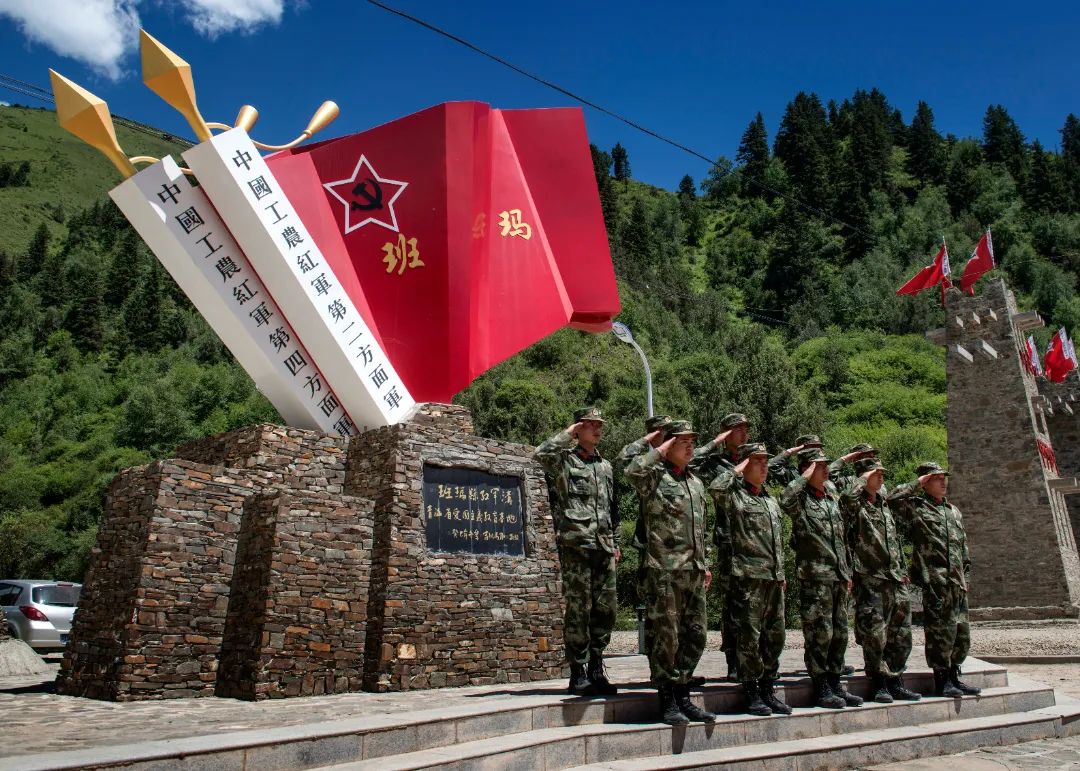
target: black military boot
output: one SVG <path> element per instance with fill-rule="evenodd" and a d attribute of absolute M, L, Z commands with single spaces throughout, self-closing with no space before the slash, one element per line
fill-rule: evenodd
<path fill-rule="evenodd" d="M 758 682 L 758 692 L 764 705 L 770 709 L 773 714 L 777 714 L 788 715 L 792 714 L 792 708 L 784 702 L 775 694 L 774 687 L 774 683 L 771 679 L 764 678 Z"/>
<path fill-rule="evenodd" d="M 968 685 L 960 680 L 960 670 L 959 666 L 953 666 L 950 671 L 950 680 L 953 686 L 966 695 L 979 695 L 981 692 L 981 688 Z"/>
<path fill-rule="evenodd" d="M 703 676 L 693 676 L 688 679 L 687 686 L 692 687 L 700 687 L 706 685 L 706 678 Z"/>
<path fill-rule="evenodd" d="M 738 675 L 737 652 L 730 650 L 724 650 L 727 666 L 727 680 L 730 682 L 739 682 Z"/>
<path fill-rule="evenodd" d="M 568 688 L 568 693 L 576 695 L 591 695 L 592 689 L 592 685 L 586 674 L 584 665 L 576 663 L 571 663 L 571 673 Z"/>
<path fill-rule="evenodd" d="M 897 701 L 917 701 L 921 699 L 921 695 L 904 687 L 900 676 L 889 678 L 886 679 L 886 686 L 890 695 Z"/>
<path fill-rule="evenodd" d="M 893 703 L 894 699 L 887 686 L 885 676 L 878 674 L 871 676 L 871 681 L 874 691 L 872 698 L 874 702 L 887 704 Z"/>
<path fill-rule="evenodd" d="M 934 669 L 935 695 L 942 697 L 955 698 L 963 696 L 963 692 L 952 684 L 950 669 Z"/>
<path fill-rule="evenodd" d="M 691 721 L 714 723 L 717 715 L 696 706 L 689 697 L 688 685 L 673 685 L 673 690 L 674 698 L 680 712 Z"/>
<path fill-rule="evenodd" d="M 602 656 L 599 654 L 594 654 L 590 656 L 587 671 L 587 677 L 592 687 L 592 693 L 599 695 L 614 695 L 618 693 L 617 687 L 610 683 L 606 676 Z"/>
<path fill-rule="evenodd" d="M 761 690 L 756 682 L 747 682 L 742 685 L 747 701 L 746 712 L 751 715 L 758 716 L 768 716 L 774 713 L 772 710 L 764 701 L 762 697 Z"/>
<path fill-rule="evenodd" d="M 844 665 L 842 669 L 842 676 L 852 676 L 855 672 L 855 668 L 850 665 Z"/>
<path fill-rule="evenodd" d="M 863 705 L 863 699 L 849 692 L 838 674 L 828 676 L 830 686 L 834 694 L 844 700 L 846 706 L 853 707 L 857 707 Z"/>
<path fill-rule="evenodd" d="M 825 708 L 840 709 L 845 707 L 846 703 L 844 699 L 834 693 L 827 678 L 823 675 L 812 679 L 814 687 L 814 698 L 817 706 Z"/>
<path fill-rule="evenodd" d="M 661 716 L 661 721 L 670 725 L 687 725 L 690 721 L 682 712 L 676 703 L 671 684 L 665 684 L 658 687 L 659 704 Z"/>

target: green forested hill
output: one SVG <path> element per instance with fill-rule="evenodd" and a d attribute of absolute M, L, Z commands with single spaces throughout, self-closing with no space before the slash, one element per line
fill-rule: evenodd
<path fill-rule="evenodd" d="M 720 416 L 735 409 L 750 414 L 756 434 L 775 450 L 790 445 L 799 432 L 821 431 L 832 453 L 864 439 L 880 447 L 895 480 L 925 457 L 945 461 L 944 364 L 941 351 L 923 339 L 922 331 L 942 323 L 937 295 L 898 299 L 893 291 L 930 258 L 945 235 L 957 274 L 985 226 L 992 226 L 998 262 L 1024 307 L 1038 309 L 1051 324 L 1075 327 L 1080 315 L 1076 286 L 1080 255 L 1080 120 L 1068 115 L 1058 153 L 1028 142 L 1003 107 L 988 108 L 982 137 L 960 139 L 938 135 L 928 106 L 906 119 L 878 91 L 859 91 L 842 103 L 824 104 L 813 94 L 797 94 L 777 127 L 751 120 L 741 144 L 700 183 L 686 176 L 673 192 L 638 183 L 622 146 L 593 153 L 624 308 L 622 318 L 651 357 L 658 410 L 690 418 L 706 434 L 717 430 Z M 277 417 L 107 199 L 106 190 L 118 178 L 105 161 L 58 129 L 50 112 L 0 107 L 0 574 L 80 578 L 101 512 L 101 492 L 118 469 L 168 455 L 180 441 Z M 610 455 L 641 432 L 645 406 L 641 365 L 633 350 L 612 338 L 562 330 L 490 371 L 457 398 L 472 408 L 480 433 L 532 443 L 568 424 L 575 405 L 599 403 L 610 416 L 604 450 Z M 130 153 L 160 154 L 176 148 L 121 131 L 120 142 Z M 630 556 L 620 588 L 624 601 L 633 602 Z M 637 508 L 626 495 L 622 505 L 628 521 Z"/>

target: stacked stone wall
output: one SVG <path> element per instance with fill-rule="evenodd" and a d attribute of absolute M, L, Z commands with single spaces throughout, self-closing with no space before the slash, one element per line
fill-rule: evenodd
<path fill-rule="evenodd" d="M 345 496 L 292 496 L 271 492 L 249 498 L 245 510 L 222 650 L 217 695 L 256 699 L 361 691 L 372 546 L 372 502 Z"/>
<path fill-rule="evenodd" d="M 379 594 L 372 594 L 364 688 L 377 691 L 538 680 L 561 676 L 563 669 L 562 594 L 554 531 L 542 469 L 531 457 L 532 447 L 473 437 L 467 410 L 446 405 L 425 405 L 411 422 L 369 432 L 352 440 L 345 489 L 360 497 L 374 497 L 376 546 L 372 584 L 383 584 Z M 526 525 L 524 558 L 433 552 L 427 547 L 422 492 L 424 463 L 517 477 L 523 480 Z"/>
<path fill-rule="evenodd" d="M 408 423 L 374 431 L 352 439 L 269 425 L 253 426 L 182 446 L 176 459 L 125 471 L 113 482 L 58 682 L 60 693 L 121 701 L 215 695 L 257 699 L 374 689 L 379 690 L 535 680 L 562 673 L 562 603 L 556 547 L 542 470 L 531 458 L 532 448 L 474 437 L 469 411 L 449 405 L 421 405 Z M 421 502 L 424 463 L 519 477 L 522 481 L 526 550 L 522 557 L 435 553 L 428 550 Z"/>
<path fill-rule="evenodd" d="M 1051 438 L 1060 476 L 1080 478 L 1080 380 L 1075 373 L 1070 373 L 1063 383 L 1052 383 L 1045 379 L 1039 382 L 1039 392 L 1045 398 L 1047 430 Z M 1065 501 L 1074 537 L 1080 532 L 1080 494 L 1065 495 Z"/>
<path fill-rule="evenodd" d="M 1075 615 L 1080 593 L 1080 563 L 1063 496 L 1047 483 L 1057 475 L 1042 463 L 1038 442 L 1051 443 L 1035 381 L 1023 366 L 1020 352 L 1025 336 L 1014 326 L 1018 311 L 1011 293 L 1000 280 L 988 282 L 981 296 L 969 298 L 952 291 L 947 299 L 945 339 L 947 362 L 949 461 L 951 473 L 949 496 L 964 514 L 972 563 L 969 600 L 976 618 L 1028 618 Z"/>
<path fill-rule="evenodd" d="M 251 492 L 251 484 L 227 476 L 225 469 L 183 461 L 163 461 L 121 473 L 108 492 L 102 525 L 58 679 L 59 693 L 125 701 L 149 698 L 178 698 L 213 694 L 243 502 Z"/>

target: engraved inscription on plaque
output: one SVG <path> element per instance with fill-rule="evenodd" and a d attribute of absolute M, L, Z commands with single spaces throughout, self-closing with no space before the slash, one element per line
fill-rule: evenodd
<path fill-rule="evenodd" d="M 425 464 L 423 474 L 423 499 L 427 546 L 430 551 L 507 556 L 524 556 L 524 509 L 522 497 L 522 479 L 514 476 L 494 475 L 472 469 L 448 468 Z"/>

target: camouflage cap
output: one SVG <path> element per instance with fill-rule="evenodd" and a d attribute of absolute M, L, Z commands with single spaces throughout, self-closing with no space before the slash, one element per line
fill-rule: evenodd
<path fill-rule="evenodd" d="M 855 472 L 860 475 L 872 470 L 880 470 L 885 471 L 886 469 L 876 457 L 865 458 L 855 461 L 854 466 Z"/>
<path fill-rule="evenodd" d="M 877 454 L 877 450 L 871 445 L 867 443 L 861 443 L 852 446 L 848 451 L 848 453 L 862 452 L 863 453 L 872 453 Z"/>
<path fill-rule="evenodd" d="M 764 455 L 768 456 L 768 452 L 764 443 L 754 442 L 741 444 L 737 449 L 737 459 L 741 461 L 745 460 L 751 456 L 756 455 Z"/>
<path fill-rule="evenodd" d="M 595 407 L 596 406 L 578 409 L 574 413 L 574 419 L 575 423 L 585 421 L 591 421 L 604 423 L 600 410 Z"/>
<path fill-rule="evenodd" d="M 645 423 L 646 433 L 650 434 L 656 431 L 665 429 L 672 421 L 672 417 L 669 415 L 656 415 L 646 419 Z"/>
<path fill-rule="evenodd" d="M 823 445 L 822 441 L 818 435 L 810 434 L 799 436 L 796 440 L 796 446 L 801 446 L 809 448 L 815 447 L 819 448 Z"/>
<path fill-rule="evenodd" d="M 925 475 L 936 474 L 951 475 L 946 471 L 936 462 L 930 461 L 920 464 L 916 469 L 916 475 L 920 477 Z"/>
<path fill-rule="evenodd" d="M 830 461 L 820 448 L 808 448 L 797 452 L 797 458 L 800 466 L 808 463 L 823 462 Z"/>
<path fill-rule="evenodd" d="M 693 429 L 692 425 L 689 421 L 681 420 L 673 420 L 666 428 L 666 435 L 668 438 L 687 435 L 692 436 L 696 436 L 697 432 Z"/>
<path fill-rule="evenodd" d="M 749 425 L 749 421 L 745 415 L 741 413 L 732 413 L 723 417 L 721 421 L 721 428 L 724 430 L 729 430 L 741 425 Z"/>

